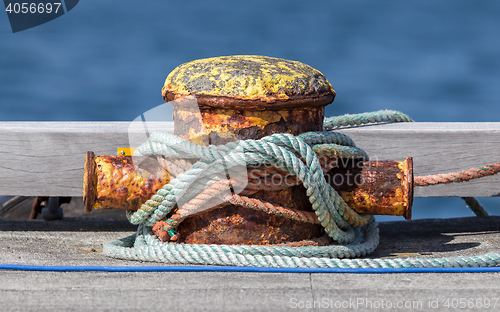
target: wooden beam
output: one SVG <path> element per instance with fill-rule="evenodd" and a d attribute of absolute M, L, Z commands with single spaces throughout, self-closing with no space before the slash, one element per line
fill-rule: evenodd
<path fill-rule="evenodd" d="M 130 122 L 0 122 L 0 195 L 49 196 L 81 196 L 83 179 L 83 165 L 86 151 L 94 151 L 96 155 L 115 154 L 118 147 L 129 147 L 129 131 L 140 138 L 143 129 L 129 129 Z M 500 161 L 500 123 L 400 123 L 347 128 L 336 130 L 352 137 L 358 146 L 366 150 L 373 160 L 402 160 L 411 155 L 414 159 L 415 176 L 456 171 Z M 468 182 L 416 188 L 416 196 L 424 197 L 435 196 L 466 196 L 487 197 L 500 195 L 500 175 Z M 173 123 L 148 123 L 148 132 L 161 131 L 173 132 Z"/>
<path fill-rule="evenodd" d="M 357 146 L 364 149 L 372 160 L 402 160 L 409 156 L 413 157 L 415 175 L 425 175 L 452 172 L 486 165 L 500 161 L 500 123 L 436 123 L 416 122 L 414 123 L 399 123 L 348 128 L 336 130 L 348 135 L 356 142 Z M 450 197 L 454 196 L 469 197 L 491 197 L 500 195 L 500 174 L 468 182 L 422 187 L 416 187 L 414 196 L 421 197 Z"/>
<path fill-rule="evenodd" d="M 129 147 L 129 122 L 1 122 L 0 127 L 0 195 L 47 196 L 82 196 L 83 180 L 83 169 L 86 151 L 94 151 L 96 155 L 117 155 L 117 147 Z M 173 133 L 173 123 L 154 123 L 149 131 L 168 131 Z M 140 129 L 132 129 L 134 134 L 140 133 Z"/>

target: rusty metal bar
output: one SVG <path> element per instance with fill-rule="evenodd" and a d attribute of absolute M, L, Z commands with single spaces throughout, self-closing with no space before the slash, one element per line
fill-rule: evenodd
<path fill-rule="evenodd" d="M 402 162 L 392 161 L 382 161 L 350 163 L 332 168 L 325 174 L 326 181 L 336 189 L 349 206 L 361 214 L 388 215 L 404 216 L 407 220 L 411 218 L 411 209 L 413 198 L 413 166 L 411 157 Z M 169 181 L 169 174 L 165 169 L 160 167 L 156 161 L 142 157 L 141 168 L 133 164 L 132 156 L 96 156 L 91 152 L 87 152 L 84 191 L 85 211 L 89 212 L 93 209 L 111 209 L 136 210 L 159 189 Z M 263 196 L 254 196 L 259 199 Z"/>
<path fill-rule="evenodd" d="M 361 162 L 348 169 L 344 168 L 334 168 L 325 174 L 327 181 L 333 187 L 352 209 L 361 214 L 404 216 L 407 220 L 411 220 L 411 210 L 413 199 L 413 162 L 410 156 L 405 161 L 401 162 L 393 161 L 379 161 Z"/>
<path fill-rule="evenodd" d="M 85 212 L 89 212 L 95 209 L 109 209 L 114 208 L 128 210 L 136 210 L 159 189 L 169 181 L 168 173 L 153 159 L 146 157 L 116 156 L 107 155 L 105 156 L 95 156 L 94 153 L 89 151 L 86 155 L 84 181 L 83 191 Z"/>

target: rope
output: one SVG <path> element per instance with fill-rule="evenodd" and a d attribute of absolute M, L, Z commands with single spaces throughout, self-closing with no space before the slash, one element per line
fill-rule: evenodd
<path fill-rule="evenodd" d="M 462 182 L 497 174 L 500 170 L 500 161 L 489 165 L 477 168 L 473 168 L 466 170 L 461 171 L 442 174 L 431 175 L 425 176 L 415 176 L 414 181 L 415 185 L 420 186 L 424 186 L 448 183 Z"/>
<path fill-rule="evenodd" d="M 131 223 L 139 225 L 137 233 L 123 239 L 108 243 L 104 246 L 103 253 L 108 256 L 122 259 L 193 265 L 246 266 L 291 268 L 411 268 L 434 267 L 477 267 L 496 266 L 500 264 L 500 253 L 473 257 L 423 259 L 348 259 L 363 257 L 374 251 L 379 244 L 378 227 L 373 216 L 360 215 L 350 208 L 338 194 L 325 180 L 321 164 L 326 157 L 335 156 L 341 158 L 368 159 L 368 155 L 356 146 L 348 136 L 333 132 L 310 132 L 295 136 L 288 134 L 274 134 L 258 140 L 244 140 L 220 146 L 200 146 L 166 133 L 156 132 L 136 150 L 135 155 L 162 155 L 165 163 L 180 158 L 198 160 L 192 165 L 185 162 L 175 166 L 175 177 L 135 212 L 126 212 Z M 237 205 L 278 215 L 301 222 L 318 223 L 323 226 L 326 236 L 315 241 L 307 241 L 276 245 L 220 245 L 182 244 L 165 241 L 178 239 L 175 228 L 187 217 L 212 209 L 216 209 L 229 204 Z M 273 188 L 264 180 L 279 172 L 284 172 L 294 177 L 293 183 L 302 182 L 315 213 L 294 210 L 245 196 L 260 188 Z M 381 122 L 407 122 L 412 120 L 402 113 L 391 111 L 378 112 L 329 118 L 325 120 L 325 128 Z M 247 167 L 257 169 L 251 179 L 247 179 Z M 238 167 L 242 170 L 228 178 L 228 172 Z"/>
<path fill-rule="evenodd" d="M 413 120 L 408 116 L 402 113 L 397 111 L 387 110 L 381 110 L 379 111 L 366 113 L 356 114 L 348 114 L 340 116 L 325 118 L 324 123 L 324 129 L 330 129 L 348 126 L 355 126 L 359 125 L 375 123 L 392 122 L 412 122 Z"/>
<path fill-rule="evenodd" d="M 448 173 L 424 176 L 414 176 L 414 184 L 417 186 L 425 186 L 441 184 L 457 183 L 488 176 L 494 175 L 500 172 L 500 161 L 486 166 Z M 490 215 L 488 213 L 474 197 L 462 197 L 466 204 L 473 212 L 478 217 Z"/>
<path fill-rule="evenodd" d="M 491 267 L 500 265 L 500 254 L 489 254 L 471 257 L 461 257 L 422 259 L 418 258 L 398 259 L 341 259 L 347 257 L 357 257 L 364 256 L 373 251 L 378 243 L 376 223 L 372 221 L 367 240 L 373 247 L 362 250 L 357 245 L 335 246 L 293 247 L 270 246 L 220 245 L 206 245 L 162 243 L 146 227 L 140 226 L 137 234 L 106 244 L 102 252 L 109 256 L 122 259 L 184 264 L 227 265 L 242 266 L 306 268 L 418 268 L 431 267 L 435 268 L 442 267 Z"/>

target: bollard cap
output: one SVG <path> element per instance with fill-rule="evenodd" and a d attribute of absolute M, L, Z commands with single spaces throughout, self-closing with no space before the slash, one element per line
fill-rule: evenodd
<path fill-rule="evenodd" d="M 238 55 L 236 56 L 225 56 L 196 60 L 180 65 L 169 74 L 162 90 L 162 95 L 165 101 L 171 101 L 187 95 L 195 95 L 199 105 L 216 108 L 241 108 L 247 110 L 276 110 L 303 107 L 320 107 L 328 105 L 334 100 L 335 91 L 322 73 L 308 65 L 295 61 L 263 56 Z"/>

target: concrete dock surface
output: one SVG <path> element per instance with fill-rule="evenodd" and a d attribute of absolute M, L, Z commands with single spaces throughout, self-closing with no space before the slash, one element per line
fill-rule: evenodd
<path fill-rule="evenodd" d="M 55 272 L 0 270 L 0 311 L 243 311 L 288 311 L 292 310 L 323 311 L 500 311 L 500 273 L 405 273 L 383 274 L 319 273 L 258 273 L 224 272 Z M 80 266 L 141 266 L 164 265 L 159 263 L 119 260 L 106 257 L 101 253 L 104 243 L 133 234 L 136 228 L 125 220 L 66 218 L 59 221 L 42 221 L 0 220 L 0 264 Z M 498 252 L 500 245 L 500 217 L 472 217 L 456 219 L 441 219 L 389 222 L 380 223 L 380 245 L 370 258 L 425 258 L 479 255 Z"/>

